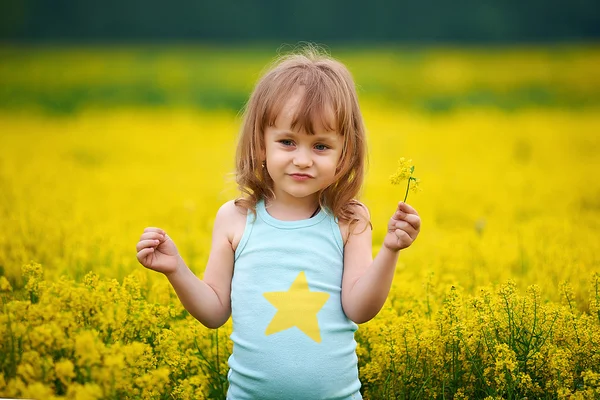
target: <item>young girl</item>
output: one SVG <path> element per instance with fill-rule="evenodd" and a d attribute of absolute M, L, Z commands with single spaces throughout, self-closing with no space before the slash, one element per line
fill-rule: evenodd
<path fill-rule="evenodd" d="M 217 211 L 211 249 L 203 280 L 198 279 L 185 264 L 171 238 L 160 228 L 146 227 L 137 245 L 137 259 L 145 267 L 165 274 L 185 308 L 206 327 L 218 328 L 232 316 L 233 351 L 230 360 L 228 399 L 341 399 L 361 399 L 354 335 L 358 325 L 373 318 L 384 304 L 393 278 L 399 251 L 411 245 L 420 232 L 420 217 L 410 205 L 400 202 L 390 219 L 383 245 L 373 261 L 369 213 L 364 205 L 355 200 L 362 185 L 366 153 L 365 131 L 353 81 L 349 72 L 342 64 L 310 48 L 303 52 L 283 57 L 260 79 L 246 107 L 237 151 L 236 178 L 244 197 L 226 203 Z"/>

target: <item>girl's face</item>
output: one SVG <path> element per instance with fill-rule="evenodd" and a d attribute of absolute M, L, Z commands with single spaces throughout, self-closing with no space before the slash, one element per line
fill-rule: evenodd
<path fill-rule="evenodd" d="M 274 193 L 277 200 L 294 202 L 303 201 L 314 203 L 318 201 L 318 192 L 327 187 L 334 182 L 334 178 L 343 147 L 343 137 L 335 131 L 327 131 L 323 126 L 315 125 L 315 135 L 310 135 L 303 131 L 293 131 L 291 126 L 298 107 L 302 99 L 303 92 L 300 88 L 286 103 L 283 107 L 275 122 L 275 126 L 267 127 L 264 134 L 266 167 L 274 185 Z"/>

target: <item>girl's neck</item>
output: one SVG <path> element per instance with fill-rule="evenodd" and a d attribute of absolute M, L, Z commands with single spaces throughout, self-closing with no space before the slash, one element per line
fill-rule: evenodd
<path fill-rule="evenodd" d="M 295 201 L 291 202 L 274 199 L 264 203 L 265 204 L 267 211 L 272 217 L 284 221 L 291 221 L 308 219 L 315 215 L 318 212 L 319 206 L 318 200 L 311 201 L 307 201 L 304 199 L 296 199 L 304 201 Z"/>

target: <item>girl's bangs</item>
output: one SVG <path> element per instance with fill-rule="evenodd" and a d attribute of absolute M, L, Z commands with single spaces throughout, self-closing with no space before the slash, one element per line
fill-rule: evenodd
<path fill-rule="evenodd" d="M 336 111 L 340 109 L 339 105 L 334 100 L 334 96 L 322 82 L 316 82 L 308 85 L 294 82 L 291 84 L 279 86 L 278 89 L 265 104 L 262 131 L 268 126 L 275 126 L 276 120 L 282 109 L 300 86 L 304 86 L 305 90 L 304 95 L 298 106 L 295 114 L 292 120 L 292 129 L 305 132 L 310 135 L 316 134 L 318 129 L 323 129 L 326 131 L 336 131 L 342 135 L 339 125 L 340 117 Z"/>

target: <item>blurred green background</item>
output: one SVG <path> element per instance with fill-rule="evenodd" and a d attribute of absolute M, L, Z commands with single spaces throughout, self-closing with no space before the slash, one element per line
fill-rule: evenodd
<path fill-rule="evenodd" d="M 358 82 L 360 95 L 378 99 L 388 105 L 430 112 L 449 111 L 466 106 L 491 106 L 509 110 L 532 106 L 582 108 L 599 104 L 597 58 L 596 50 L 600 32 L 599 2 L 593 0 L 495 1 L 466 0 L 459 2 L 431 0 L 417 2 L 316 0 L 294 1 L 242 0 L 212 1 L 180 0 L 172 2 L 129 0 L 109 0 L 100 2 L 89 0 L 3 0 L 0 4 L 0 109 L 40 109 L 47 112 L 68 114 L 86 107 L 166 106 L 237 110 L 241 108 L 261 70 L 278 53 L 287 51 L 303 41 L 321 44 L 348 65 Z"/>
<path fill-rule="evenodd" d="M 69 114 L 88 107 L 105 108 L 139 106 L 196 108 L 206 110 L 224 109 L 235 112 L 241 109 L 261 71 L 279 53 L 293 49 L 294 45 L 277 46 L 264 44 L 152 44 L 120 44 L 86 45 L 29 44 L 25 45 L 7 44 L 0 47 L 0 109 L 13 110 L 21 109 L 38 110 L 54 114 Z M 323 47 L 348 66 L 355 78 L 361 99 L 379 102 L 384 106 L 429 113 L 447 112 L 466 107 L 492 107 L 507 111 L 533 107 L 579 109 L 597 107 L 600 103 L 600 55 L 596 43 L 572 43 L 568 44 L 480 46 L 440 45 L 419 47 L 400 44 L 370 45 L 335 44 Z"/>
<path fill-rule="evenodd" d="M 203 40 L 223 42 L 252 41 L 291 41 L 306 40 L 324 42 L 394 42 L 401 41 L 420 42 L 530 42 L 566 40 L 584 40 L 600 36 L 599 6 L 597 0 L 530 0 L 526 1 L 508 0 L 487 1 L 475 0 L 450 1 L 438 0 L 405 1 L 383 0 L 366 1 L 354 0 L 314 0 L 292 1 L 257 0 L 250 1 L 238 0 L 211 1 L 201 0 L 177 0 L 168 2 L 155 0 L 77 0 L 3 0 L 0 5 L 0 38 L 12 40 L 120 41 L 173 40 Z"/>

